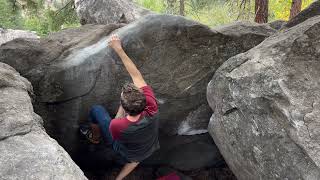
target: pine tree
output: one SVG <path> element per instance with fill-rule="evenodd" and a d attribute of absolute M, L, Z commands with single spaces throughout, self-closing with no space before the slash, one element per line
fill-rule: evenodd
<path fill-rule="evenodd" d="M 268 21 L 268 6 L 269 0 L 255 0 L 255 22 L 260 23 L 267 23 Z"/>
<path fill-rule="evenodd" d="M 302 2 L 302 0 L 292 0 L 291 8 L 290 11 L 290 15 L 289 19 L 291 19 L 297 15 L 301 10 Z"/>

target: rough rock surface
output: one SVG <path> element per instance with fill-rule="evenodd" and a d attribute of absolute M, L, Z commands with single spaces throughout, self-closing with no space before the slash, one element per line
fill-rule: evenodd
<path fill-rule="evenodd" d="M 289 21 L 287 21 L 289 22 L 282 27 L 284 28 L 289 28 L 294 26 L 298 24 L 303 22 L 308 19 L 315 16 L 320 15 L 320 0 L 317 0 L 308 7 L 302 11 L 297 15 Z"/>
<path fill-rule="evenodd" d="M 217 68 L 230 57 L 250 49 L 258 44 L 276 31 L 267 25 L 261 25 L 239 22 L 213 30 L 196 22 L 187 20 L 179 16 L 159 15 L 150 15 L 116 31 L 119 35 L 123 42 L 124 49 L 137 65 L 148 83 L 152 86 L 159 101 L 161 133 L 167 135 L 187 135 L 205 133 L 212 112 L 206 101 L 206 86 Z M 0 61 L 5 62 L 13 66 L 33 83 L 37 97 L 36 111 L 44 118 L 47 131 L 51 135 L 74 156 L 80 155 L 78 151 L 82 146 L 78 136 L 78 127 L 80 122 L 87 121 L 88 112 L 90 107 L 95 104 L 103 104 L 111 114 L 115 113 L 119 105 L 120 92 L 122 84 L 130 79 L 120 60 L 114 52 L 106 46 L 106 37 L 112 30 L 117 29 L 116 25 L 89 25 L 80 28 L 63 31 L 53 35 L 47 39 L 43 39 L 36 43 L 30 43 L 23 40 L 17 40 L 3 45 L 0 49 Z M 203 142 L 208 142 L 205 138 Z"/>
<path fill-rule="evenodd" d="M 164 136 L 160 137 L 160 141 L 161 151 L 156 152 L 149 158 L 142 163 L 145 165 L 149 165 L 160 164 L 169 165 L 174 168 L 179 170 L 186 171 L 209 167 L 214 167 L 218 168 L 224 166 L 225 162 L 218 149 L 214 143 L 208 132 L 204 134 L 195 136 L 178 136 L 172 137 Z"/>
<path fill-rule="evenodd" d="M 12 40 L 18 38 L 26 38 L 36 39 L 40 38 L 33 32 L 20 30 L 4 29 L 0 28 L 0 45 L 4 43 Z"/>
<path fill-rule="evenodd" d="M 10 180 L 17 179 L 53 180 L 58 179 L 70 180 L 86 179 L 83 173 L 77 165 L 72 161 L 70 157 L 58 143 L 47 135 L 43 129 L 41 117 L 34 113 L 30 98 L 28 92 L 32 94 L 32 87 L 30 82 L 26 79 L 22 77 L 11 67 L 3 63 L 0 63 L 0 125 L 1 129 L 0 134 L 0 179 Z"/>
<path fill-rule="evenodd" d="M 75 4 L 77 13 L 80 19 L 80 24 L 101 24 L 120 23 L 118 22 L 125 23 L 129 23 L 134 21 L 147 14 L 151 14 L 152 13 L 148 10 L 138 6 L 130 0 L 75 0 Z"/>
<path fill-rule="evenodd" d="M 288 21 L 280 20 L 276 20 L 267 24 L 271 25 L 269 26 L 277 30 L 280 30 L 287 22 Z"/>
<path fill-rule="evenodd" d="M 320 78 L 320 16 L 316 16 L 283 32 L 277 34 L 267 39 L 255 48 L 231 58 L 220 67 L 208 85 L 207 96 L 210 106 L 214 111 L 208 129 L 226 161 L 239 180 L 259 179 L 263 180 L 276 179 L 298 179 L 313 180 L 320 179 L 320 122 Z"/>

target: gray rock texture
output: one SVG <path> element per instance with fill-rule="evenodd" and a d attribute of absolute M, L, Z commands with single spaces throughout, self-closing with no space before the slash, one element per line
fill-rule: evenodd
<path fill-rule="evenodd" d="M 129 23 L 134 21 L 147 14 L 151 14 L 152 13 L 148 10 L 138 6 L 130 0 L 75 0 L 75 4 L 77 13 L 80 19 L 80 24 L 101 24 L 120 23 L 118 22 L 125 23 Z"/>
<path fill-rule="evenodd" d="M 169 136 L 182 135 L 191 135 L 205 133 L 212 112 L 206 101 L 206 86 L 219 66 L 229 58 L 237 54 L 247 51 L 275 32 L 270 26 L 239 22 L 220 28 L 212 29 L 193 21 L 187 20 L 180 16 L 158 15 L 150 15 L 119 29 L 120 25 L 87 25 L 80 28 L 67 30 L 57 33 L 46 39 L 42 39 L 38 42 L 31 43 L 25 40 L 15 40 L 0 47 L 0 61 L 5 62 L 14 67 L 32 82 L 35 89 L 37 100 L 35 108 L 45 121 L 45 127 L 49 134 L 53 137 L 76 158 L 81 156 L 79 149 L 83 148 L 78 136 L 78 129 L 79 123 L 87 121 L 88 113 L 91 106 L 95 104 L 103 104 L 111 114 L 115 113 L 119 105 L 120 92 L 122 84 L 130 79 L 119 57 L 106 44 L 107 37 L 114 29 L 122 40 L 124 49 L 140 69 L 146 80 L 154 89 L 160 107 L 159 114 L 161 134 Z M 203 138 L 202 142 L 208 145 L 202 147 L 212 147 L 212 143 Z M 219 156 L 209 156 L 214 158 Z M 194 157 L 202 156 L 199 154 Z"/>
<path fill-rule="evenodd" d="M 61 146 L 59 146 L 57 142 L 49 137 L 45 132 L 42 126 L 42 119 L 37 114 L 33 112 L 33 108 L 31 103 L 31 99 L 28 93 L 32 94 L 32 87 L 30 82 L 26 79 L 22 77 L 11 67 L 3 63 L 0 63 L 0 125 L 1 129 L 0 136 L 0 179 L 10 180 L 23 179 L 46 180 L 56 180 L 60 179 L 69 180 L 87 179 L 79 168 Z"/>
<path fill-rule="evenodd" d="M 315 0 L 311 5 L 302 11 L 297 15 L 289 21 L 288 22 L 288 23 L 284 25 L 282 29 L 284 29 L 292 27 L 298 24 L 303 22 L 308 19 L 315 16 L 320 15 L 320 0 Z"/>
<path fill-rule="evenodd" d="M 147 165 L 158 164 L 162 164 L 171 166 L 178 170 L 187 171 L 203 168 L 217 168 L 225 166 L 225 162 L 218 149 L 214 143 L 209 133 L 193 136 L 178 136 L 172 137 L 164 136 L 160 137 L 160 141 L 161 151 L 157 152 L 148 159 L 143 162 Z"/>
<path fill-rule="evenodd" d="M 271 25 L 269 26 L 277 30 L 280 30 L 285 24 L 286 26 L 287 21 L 281 20 L 276 20 L 267 24 Z"/>
<path fill-rule="evenodd" d="M 38 36 L 37 36 L 35 32 L 26 31 L 22 30 L 5 29 L 0 28 L 0 45 L 17 38 L 26 38 L 37 39 L 40 37 Z"/>
<path fill-rule="evenodd" d="M 208 85 L 207 92 L 208 101 L 214 112 L 211 118 L 208 129 L 220 151 L 231 169 L 239 180 L 254 180 L 259 179 L 263 180 L 276 179 L 296 179 L 313 180 L 320 179 L 320 157 L 319 153 L 320 147 L 320 90 L 320 35 L 320 16 L 316 16 L 287 30 L 270 37 L 254 48 L 246 52 L 233 57 L 224 63 L 217 71 Z"/>

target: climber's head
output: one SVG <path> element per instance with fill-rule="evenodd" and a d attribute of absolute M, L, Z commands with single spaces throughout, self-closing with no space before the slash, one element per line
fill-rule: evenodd
<path fill-rule="evenodd" d="M 121 104 L 123 108 L 129 115 L 134 116 L 139 115 L 144 109 L 146 105 L 146 100 L 145 96 L 140 89 L 135 86 L 134 84 L 130 83 L 123 85 L 122 89 L 121 98 Z"/>

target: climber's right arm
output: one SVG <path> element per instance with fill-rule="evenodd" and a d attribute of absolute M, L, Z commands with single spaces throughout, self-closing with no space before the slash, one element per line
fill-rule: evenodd
<path fill-rule="evenodd" d="M 142 75 L 133 62 L 128 56 L 123 49 L 121 45 L 121 42 L 118 36 L 113 34 L 109 42 L 109 46 L 112 47 L 119 56 L 121 59 L 126 69 L 130 75 L 132 79 L 134 84 L 139 88 L 143 87 L 147 85 Z"/>

